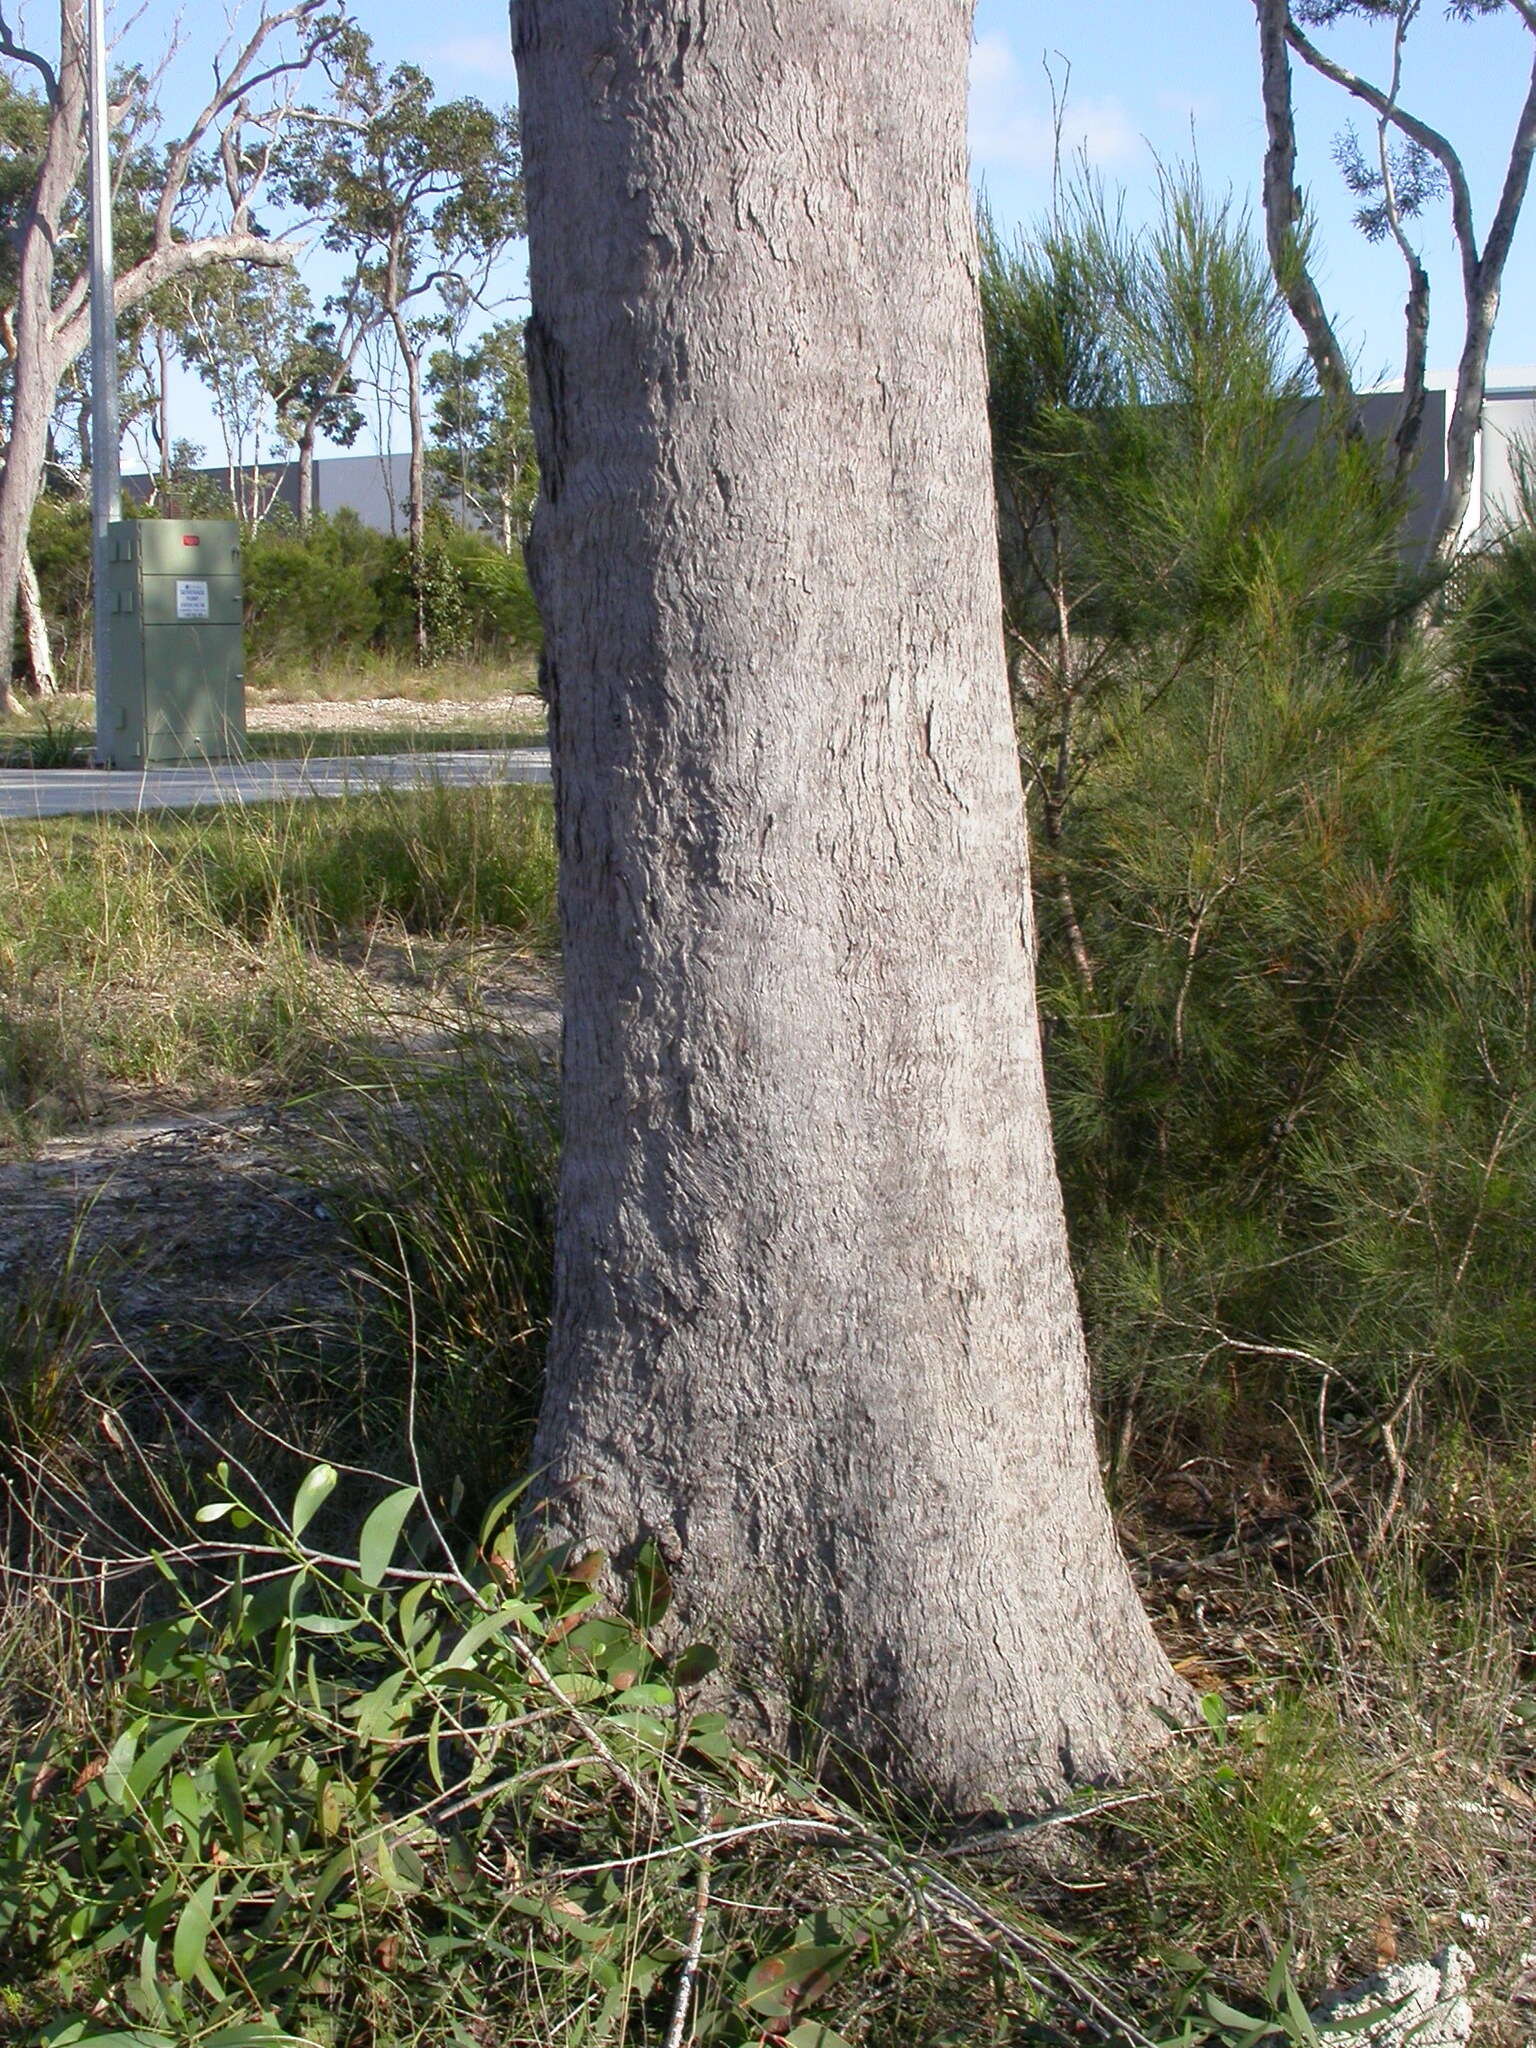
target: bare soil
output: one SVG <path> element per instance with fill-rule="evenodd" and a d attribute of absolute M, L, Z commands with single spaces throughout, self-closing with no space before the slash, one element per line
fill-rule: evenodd
<path fill-rule="evenodd" d="M 317 1129 L 347 1117 L 347 1093 L 341 1089 L 298 1101 L 182 1108 L 119 1094 L 100 1122 L 42 1141 L 29 1157 L 0 1161 L 0 1312 L 25 1289 L 47 1287 L 68 1265 L 82 1289 L 97 1297 L 111 1327 L 111 1349 L 160 1373 L 200 1364 L 209 1370 L 286 1330 L 322 1334 L 347 1312 L 346 1243 L 322 1190 L 298 1165 Z M 440 986 L 429 1005 L 405 985 L 412 969 L 376 943 L 351 968 L 366 981 L 380 1023 L 379 1056 L 403 1076 L 441 1055 L 466 1021 L 552 1058 L 559 1020 L 558 994 L 548 970 L 514 954 L 474 963 L 472 1011 Z M 397 1004 L 389 1001 L 392 975 L 402 982 Z"/>
<path fill-rule="evenodd" d="M 541 730 L 546 719 L 543 701 L 526 687 L 471 698 L 455 697 L 434 700 L 415 694 L 379 694 L 354 698 L 295 699 L 281 692 L 268 693 L 254 687 L 247 696 L 246 722 L 249 732 L 456 730 L 483 728 L 510 733 Z M 87 695 L 62 694 L 48 703 L 48 713 L 58 727 L 89 726 L 94 716 L 93 699 Z"/>
<path fill-rule="evenodd" d="M 250 732 L 449 730 L 484 727 L 510 732 L 542 730 L 546 707 L 537 695 L 522 690 L 472 700 L 427 701 L 403 696 L 377 696 L 354 700 L 264 701 L 254 696 L 246 706 L 246 725 Z"/>

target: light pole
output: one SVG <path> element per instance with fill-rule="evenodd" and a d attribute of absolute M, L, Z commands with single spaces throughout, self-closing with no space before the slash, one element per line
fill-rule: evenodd
<path fill-rule="evenodd" d="M 87 0 L 90 309 L 91 317 L 91 394 L 95 708 L 97 751 L 104 752 L 111 705 L 108 593 L 109 528 L 120 515 L 117 347 L 104 0 Z"/>

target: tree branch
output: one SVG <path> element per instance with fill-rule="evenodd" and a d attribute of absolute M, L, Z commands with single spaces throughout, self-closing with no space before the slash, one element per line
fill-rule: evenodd
<path fill-rule="evenodd" d="M 1499 203 L 1479 260 L 1479 268 L 1485 277 L 1501 278 L 1528 186 L 1536 142 L 1536 59 L 1533 59 L 1531 79 L 1513 144 Z M 1520 10 L 1536 35 L 1536 9 Z"/>
<path fill-rule="evenodd" d="M 0 7 L 0 54 L 34 69 L 41 76 L 49 105 L 56 105 L 58 97 L 58 79 L 53 67 L 38 53 L 16 42 L 4 12 Z"/>
<path fill-rule="evenodd" d="M 1405 309 L 1405 341 L 1403 395 L 1393 436 L 1394 473 L 1399 482 L 1406 478 L 1418 449 L 1427 397 L 1426 380 L 1431 292 L 1429 273 L 1409 240 L 1402 220 L 1389 144 L 1390 121 L 1382 114 L 1377 123 L 1378 159 L 1386 221 L 1408 272 L 1409 288 Z M 1400 92 L 1406 33 L 1418 8 L 1419 0 L 1400 0 L 1394 27 L 1392 75 L 1389 97 L 1395 107 Z"/>
<path fill-rule="evenodd" d="M 1300 224 L 1302 201 L 1296 178 L 1296 147 L 1287 32 L 1289 25 L 1289 0 L 1255 0 L 1259 31 L 1263 98 L 1268 140 L 1263 173 L 1263 199 L 1268 249 L 1275 281 L 1302 332 L 1322 392 L 1332 403 L 1353 413 L 1355 400 L 1351 371 L 1309 269 Z"/>
<path fill-rule="evenodd" d="M 277 77 L 304 69 L 312 60 L 318 47 L 339 31 L 322 30 L 293 57 L 277 61 L 260 70 L 253 69 L 260 54 L 273 35 L 288 26 L 310 22 L 325 4 L 325 0 L 301 0 L 276 14 L 263 14 L 227 76 L 215 61 L 215 89 L 182 138 L 170 151 L 154 228 L 154 241 L 157 248 L 170 241 L 173 216 L 196 152 L 219 117 L 234 108 L 253 91 Z"/>
<path fill-rule="evenodd" d="M 1442 133 L 1406 111 L 1374 85 L 1326 55 L 1295 25 L 1286 3 L 1286 40 L 1311 68 L 1348 92 L 1433 156 L 1445 172 L 1450 188 L 1453 226 L 1462 256 L 1463 271 L 1469 290 L 1478 257 L 1470 188 L 1458 152 Z"/>
<path fill-rule="evenodd" d="M 227 263 L 273 268 L 292 268 L 299 254 L 297 245 L 250 234 L 232 233 L 173 243 L 153 252 L 117 281 L 113 304 L 119 317 L 174 279 L 211 266 Z M 81 353 L 88 338 L 88 308 L 82 306 L 60 322 L 54 333 L 57 358 L 61 370 Z"/>

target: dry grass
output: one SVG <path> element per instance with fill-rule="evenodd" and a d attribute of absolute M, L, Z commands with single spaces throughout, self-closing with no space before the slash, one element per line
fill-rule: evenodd
<path fill-rule="evenodd" d="M 256 705 L 327 703 L 346 704 L 381 698 L 399 704 L 475 704 L 513 694 L 531 694 L 536 687 L 537 661 L 531 654 L 493 663 L 449 659 L 425 668 L 403 660 L 374 655 L 353 664 L 317 669 L 256 670 L 248 677 L 248 697 Z"/>
<path fill-rule="evenodd" d="M 17 1140 L 97 1114 L 125 1096 L 210 1105 L 254 1092 L 291 1093 L 347 1066 L 363 1049 L 440 1032 L 476 1014 L 474 944 L 494 937 L 500 950 L 547 951 L 551 943 L 553 874 L 547 796 L 535 789 L 493 788 L 389 793 L 332 804 L 299 803 L 204 815 L 49 821 L 0 831 L 0 1114 Z M 375 941 L 389 937 L 387 973 L 375 973 Z"/>

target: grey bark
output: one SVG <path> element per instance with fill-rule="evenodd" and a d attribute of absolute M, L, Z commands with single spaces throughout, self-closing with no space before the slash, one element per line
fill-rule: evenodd
<path fill-rule="evenodd" d="M 1261 79 L 1267 141 L 1263 178 L 1263 202 L 1269 258 L 1276 283 L 1300 328 L 1323 396 L 1353 421 L 1355 396 L 1349 362 L 1336 336 L 1307 262 L 1301 233 L 1302 195 L 1298 185 L 1290 55 L 1286 34 L 1290 25 L 1289 0 L 1255 0 L 1260 42 Z"/>
<path fill-rule="evenodd" d="M 565 954 L 564 1124 L 555 1321 L 534 1469 L 551 1534 L 624 1560 L 649 1537 L 674 1567 L 683 1627 L 728 1645 L 738 1683 L 778 1730 L 794 1705 L 815 1715 L 842 1745 L 959 1808 L 1031 1804 L 1118 1768 L 1187 1702 L 1156 1644 L 1119 1553 L 1100 1484 L 1085 1360 L 1051 1149 L 1034 999 L 1023 802 L 1006 686 L 965 128 L 971 0 L 520 1 L 514 9 L 530 224 L 532 385 L 543 489 L 529 550 L 547 634 Z"/>

